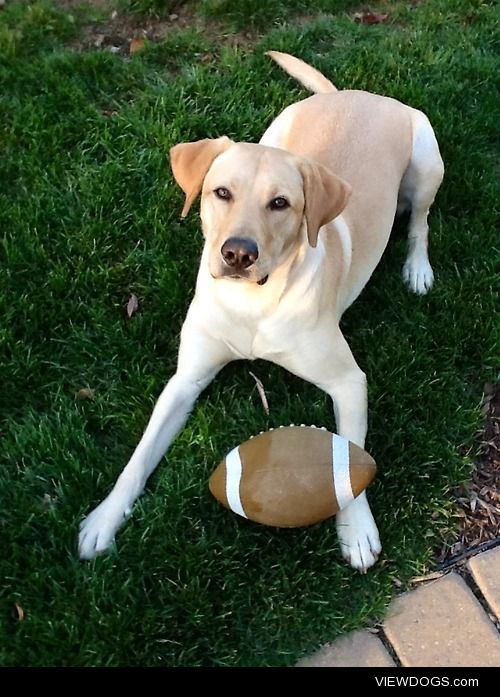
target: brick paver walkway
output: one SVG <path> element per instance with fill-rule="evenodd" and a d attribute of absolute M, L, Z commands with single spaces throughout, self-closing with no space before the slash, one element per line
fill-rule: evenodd
<path fill-rule="evenodd" d="M 429 582 L 396 598 L 390 606 L 380 637 L 369 631 L 354 632 L 324 647 L 314 655 L 303 659 L 297 665 L 301 667 L 387 667 L 397 665 L 408 667 L 475 667 L 479 666 L 500 667 L 500 634 L 496 623 L 500 618 L 500 547 L 478 555 L 468 562 L 468 569 L 477 587 L 476 596 L 464 579 L 455 572 Z"/>

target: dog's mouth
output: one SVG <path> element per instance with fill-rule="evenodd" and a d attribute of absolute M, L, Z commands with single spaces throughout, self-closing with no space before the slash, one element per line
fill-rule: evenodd
<path fill-rule="evenodd" d="M 258 281 L 254 281 L 247 276 L 239 274 L 223 274 L 220 276 L 215 276 L 214 277 L 212 273 L 213 278 L 217 279 L 218 278 L 236 280 L 241 280 L 251 282 L 255 282 L 257 285 L 262 286 L 266 284 L 269 278 L 269 274 L 266 275 Z"/>

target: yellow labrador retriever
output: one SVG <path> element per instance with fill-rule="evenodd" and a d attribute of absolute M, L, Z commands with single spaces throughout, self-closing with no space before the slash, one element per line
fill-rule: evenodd
<path fill-rule="evenodd" d="M 404 280 L 415 293 L 426 293 L 434 279 L 427 252 L 427 215 L 443 177 L 443 164 L 432 127 L 423 113 L 390 98 L 359 91 L 339 91 L 318 71 L 288 54 L 272 51 L 268 54 L 287 72 L 317 94 L 285 109 L 266 131 L 259 144 L 237 143 L 225 137 L 180 144 L 171 149 L 173 175 L 185 194 L 184 217 L 201 190 L 201 220 L 205 240 L 195 294 L 182 329 L 177 371 L 160 396 L 144 435 L 110 494 L 81 524 L 79 555 L 86 560 L 108 548 L 151 474 L 186 419 L 197 397 L 224 365 L 235 359 L 268 359 L 326 391 L 333 400 L 338 433 L 363 447 L 367 428 L 367 394 L 365 374 L 360 370 L 338 326 L 343 312 L 356 299 L 376 267 L 387 244 L 396 212 L 411 207 L 408 256 L 403 269 Z M 381 549 L 378 531 L 364 492 L 336 517 L 341 552 L 354 568 L 364 572 L 375 562 Z"/>

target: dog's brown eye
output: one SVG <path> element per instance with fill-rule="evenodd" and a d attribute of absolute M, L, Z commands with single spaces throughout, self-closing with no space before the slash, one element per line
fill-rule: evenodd
<path fill-rule="evenodd" d="M 270 201 L 269 207 L 273 210 L 280 210 L 289 207 L 289 204 L 287 200 L 283 197 L 277 197 Z"/>
<path fill-rule="evenodd" d="M 219 187 L 214 190 L 215 195 L 219 198 L 223 200 L 231 200 L 232 196 L 230 191 L 225 187 Z"/>

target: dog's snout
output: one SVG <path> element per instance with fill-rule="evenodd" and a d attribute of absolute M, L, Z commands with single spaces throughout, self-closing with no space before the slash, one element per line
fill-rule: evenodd
<path fill-rule="evenodd" d="M 241 270 L 246 269 L 255 263 L 259 255 L 257 243 L 253 240 L 248 238 L 244 238 L 230 237 L 223 245 L 221 249 L 221 254 L 226 264 L 236 270 Z"/>

